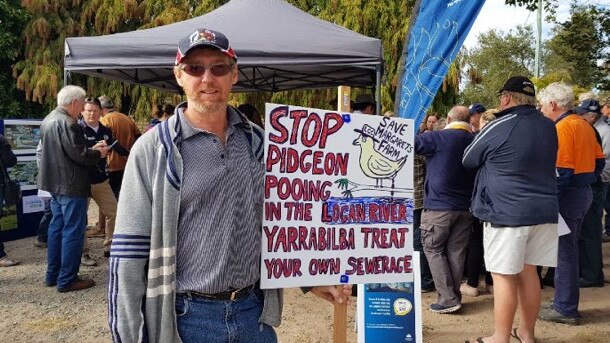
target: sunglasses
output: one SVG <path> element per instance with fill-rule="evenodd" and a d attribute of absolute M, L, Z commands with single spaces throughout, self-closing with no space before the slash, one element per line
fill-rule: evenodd
<path fill-rule="evenodd" d="M 233 66 L 232 64 L 219 64 L 208 67 L 203 65 L 193 64 L 181 64 L 179 68 L 189 75 L 196 77 L 202 77 L 208 69 L 214 76 L 219 77 L 227 75 L 231 70 Z"/>

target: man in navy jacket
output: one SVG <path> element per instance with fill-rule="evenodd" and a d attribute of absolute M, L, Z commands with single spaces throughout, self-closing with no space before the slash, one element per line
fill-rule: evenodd
<path fill-rule="evenodd" d="M 485 126 L 464 153 L 463 164 L 469 168 L 478 169 L 473 196 L 472 209 L 474 216 L 484 221 L 484 253 L 487 270 L 492 273 L 494 284 L 494 299 L 495 333 L 490 337 L 481 338 L 482 342 L 507 342 L 512 334 L 525 342 L 534 342 L 534 328 L 540 306 L 540 285 L 535 265 L 555 266 L 557 257 L 557 233 L 558 207 L 555 164 L 557 153 L 557 134 L 552 121 L 544 117 L 534 106 L 536 102 L 534 86 L 526 77 L 511 77 L 500 91 L 500 107 L 502 111 L 497 114 L 497 119 Z M 519 328 L 511 331 L 518 304 L 520 312 Z"/>
<path fill-rule="evenodd" d="M 425 156 L 427 166 L 424 187 L 424 211 L 422 215 L 421 236 L 423 247 L 428 260 L 438 295 L 437 303 L 430 304 L 430 310 L 437 313 L 450 313 L 461 309 L 461 298 L 460 287 L 463 274 L 465 256 L 473 215 L 469 212 L 474 175 L 462 165 L 461 160 L 464 150 L 472 141 L 474 137 L 468 122 L 469 115 L 468 108 L 464 106 L 455 106 L 448 112 L 448 125 L 442 130 L 423 133 L 415 137 L 415 153 Z"/>
<path fill-rule="evenodd" d="M 109 257 L 117 210 L 117 200 L 109 183 L 106 158 L 102 158 L 96 165 L 89 166 L 89 176 L 91 183 L 91 197 L 97 204 L 99 208 L 104 214 L 106 219 L 103 245 L 105 257 Z M 79 123 L 83 130 L 86 146 L 91 147 L 100 142 L 105 142 L 109 148 L 122 153 L 127 153 L 113 137 L 112 131 L 108 128 L 100 123 L 101 112 L 102 112 L 100 101 L 96 98 L 86 98 L 84 109 L 82 113 L 83 118 Z M 85 241 L 81 263 L 85 265 L 96 265 L 95 261 L 89 257 L 89 247 Z"/>

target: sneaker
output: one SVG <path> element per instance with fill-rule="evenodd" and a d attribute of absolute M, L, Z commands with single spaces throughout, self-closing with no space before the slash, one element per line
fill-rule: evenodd
<path fill-rule="evenodd" d="M 88 279 L 77 277 L 77 279 L 72 283 L 68 286 L 64 288 L 57 288 L 58 292 L 62 293 L 81 290 L 93 287 L 95 283 L 92 279 Z"/>
<path fill-rule="evenodd" d="M 581 320 L 577 317 L 568 317 L 563 315 L 558 312 L 553 308 L 544 308 L 544 307 L 540 309 L 539 318 L 546 321 L 565 324 L 572 325 L 579 325 Z"/>
<path fill-rule="evenodd" d="M 89 254 L 83 254 L 81 258 L 81 265 L 88 266 L 97 266 L 97 262 L 90 257 Z"/>
<path fill-rule="evenodd" d="M 442 314 L 452 313 L 458 311 L 462 306 L 463 305 L 459 304 L 451 306 L 447 306 L 436 303 L 434 303 L 429 306 L 430 311 L 437 313 Z"/>
<path fill-rule="evenodd" d="M 475 297 L 479 296 L 479 292 L 478 288 L 474 287 L 471 286 L 466 283 L 462 283 L 462 284 L 460 287 L 460 291 L 462 295 L 466 295 L 468 296 Z"/>

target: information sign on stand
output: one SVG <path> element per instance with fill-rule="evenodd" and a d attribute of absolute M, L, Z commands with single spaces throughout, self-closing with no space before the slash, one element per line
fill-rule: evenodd
<path fill-rule="evenodd" d="M 358 285 L 357 322 L 359 343 L 381 343 L 394 342 L 419 343 L 423 342 L 422 335 L 421 290 L 419 264 L 419 254 L 416 250 L 413 255 L 414 282 L 377 283 L 362 285 Z"/>
<path fill-rule="evenodd" d="M 39 223 L 43 214 L 44 203 L 37 195 L 37 168 L 35 154 L 40 137 L 40 126 L 43 120 L 37 119 L 0 119 L 0 132 L 4 135 L 11 147 L 13 152 L 17 157 L 17 164 L 7 170 L 12 180 L 20 184 L 22 192 L 21 202 L 17 206 L 3 207 L 3 215 L 0 219 L 0 233 L 4 241 L 8 241 L 36 235 Z"/>

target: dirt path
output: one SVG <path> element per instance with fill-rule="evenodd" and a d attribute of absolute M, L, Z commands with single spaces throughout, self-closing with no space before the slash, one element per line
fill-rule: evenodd
<path fill-rule="evenodd" d="M 94 279 L 98 284 L 90 290 L 61 294 L 52 287 L 47 289 L 43 284 L 46 267 L 46 250 L 33 247 L 35 237 L 5 243 L 6 249 L 10 256 L 22 262 L 20 266 L 0 269 L 0 342 L 6 343 L 69 342 L 79 343 L 88 342 L 110 342 L 110 337 L 106 325 L 107 307 L 106 297 L 107 261 L 102 257 L 101 238 L 93 239 L 91 256 L 100 264 L 96 267 L 81 267 L 81 273 Z M 445 315 L 433 314 L 426 310 L 429 304 L 435 300 L 435 294 L 423 294 L 424 341 L 432 343 L 459 342 L 491 333 L 493 300 L 491 295 L 483 295 L 476 298 L 465 297 L 463 310 L 458 314 Z M 582 325 L 576 327 L 540 322 L 537 327 L 538 342 L 582 342 L 595 343 L 610 342 L 610 283 L 603 288 L 581 289 L 581 301 Z M 286 294 L 283 323 L 277 331 L 280 342 L 332 342 L 332 306 L 310 295 L 303 295 L 298 289 L 289 289 Z M 349 312 L 349 342 L 356 342 L 356 335 L 352 332 L 355 310 L 355 300 Z M 610 243 L 604 243 L 605 273 L 610 279 Z M 543 291 L 543 300 L 551 299 L 554 289 L 546 287 Z"/>

